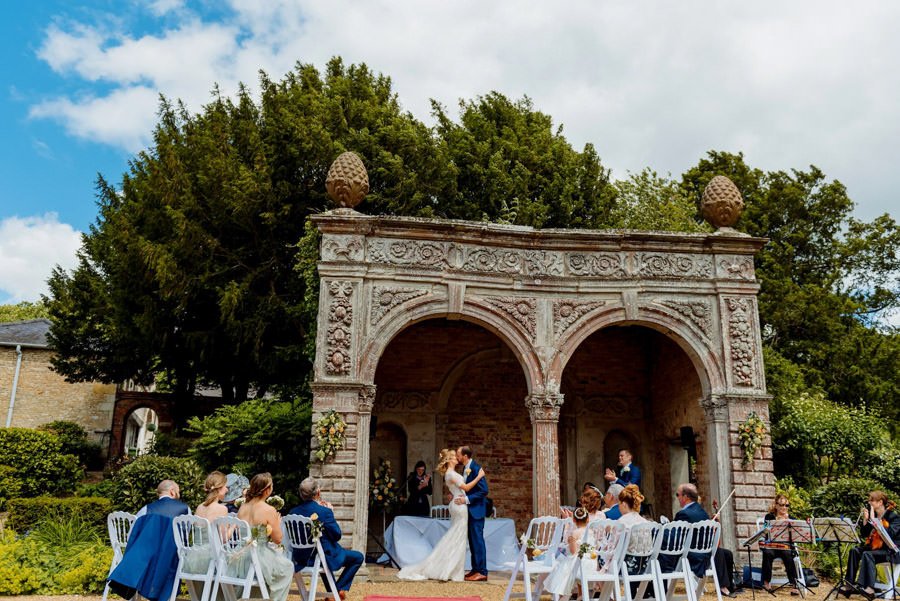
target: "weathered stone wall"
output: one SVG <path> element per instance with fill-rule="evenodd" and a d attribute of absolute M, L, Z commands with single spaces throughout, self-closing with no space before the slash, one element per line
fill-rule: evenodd
<path fill-rule="evenodd" d="M 100 441 L 111 428 L 115 398 L 115 386 L 96 383 L 68 383 L 62 376 L 51 370 L 50 359 L 53 353 L 49 350 L 24 348 L 22 358 L 12 422 L 13 427 L 36 427 L 55 420 L 66 420 L 78 423 L 86 429 L 92 439 Z M 0 425 L 6 424 L 17 356 L 14 347 L 0 347 Z"/>
<path fill-rule="evenodd" d="M 775 491 L 771 444 L 771 437 L 767 434 L 764 438 L 763 446 L 757 453 L 753 464 L 746 467 L 742 465 L 742 455 L 737 428 L 739 424 L 745 421 L 751 412 L 755 412 L 768 424 L 769 418 L 767 401 L 758 399 L 745 399 L 732 402 L 729 406 L 730 419 L 729 438 L 733 480 L 735 491 L 734 506 L 737 536 L 739 540 L 746 539 L 756 531 L 756 520 L 763 517 L 774 499 Z"/>

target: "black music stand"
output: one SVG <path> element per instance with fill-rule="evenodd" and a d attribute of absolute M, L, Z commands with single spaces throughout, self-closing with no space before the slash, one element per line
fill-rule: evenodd
<path fill-rule="evenodd" d="M 791 561 L 793 561 L 793 554 L 797 553 L 795 545 L 799 543 L 812 544 L 815 540 L 815 535 L 812 523 L 802 520 L 776 520 L 769 523 L 769 543 L 786 545 L 792 554 Z M 804 589 L 811 593 L 810 589 L 800 580 L 802 575 L 798 573 L 795 585 L 799 587 L 802 595 Z M 774 588 L 769 592 L 774 596 L 776 591 L 791 583 L 789 581 Z"/>
<path fill-rule="evenodd" d="M 753 572 L 751 546 L 764 538 L 768 531 L 768 525 L 764 524 L 762 528 L 741 544 L 746 548 L 748 556 L 748 561 L 750 580 L 750 586 L 752 594 L 752 598 L 755 600 L 755 586 L 753 580 Z"/>
<path fill-rule="evenodd" d="M 833 593 L 836 599 L 842 587 L 846 587 L 862 596 L 863 592 L 855 583 L 847 581 L 842 559 L 843 555 L 842 544 L 859 544 L 860 540 L 857 535 L 855 525 L 846 518 L 814 518 L 813 523 L 819 542 L 837 546 L 838 553 L 840 578 L 826 595 L 823 601 L 827 601 Z"/>
<path fill-rule="evenodd" d="M 891 598 L 896 599 L 897 593 L 895 575 L 896 563 L 895 559 L 900 549 L 893 541 L 883 526 L 880 520 L 875 519 L 869 522 L 879 534 L 884 544 L 891 552 L 888 556 L 888 562 L 890 567 L 889 572 L 889 576 L 891 588 L 886 590 L 881 594 L 876 594 L 876 597 L 883 597 L 887 598 L 887 593 L 893 593 Z"/>

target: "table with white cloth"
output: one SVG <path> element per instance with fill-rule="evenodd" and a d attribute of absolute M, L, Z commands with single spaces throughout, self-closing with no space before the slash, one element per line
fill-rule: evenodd
<path fill-rule="evenodd" d="M 406 516 L 397 516 L 385 532 L 385 545 L 388 552 L 402 567 L 414 565 L 424 560 L 430 553 L 450 527 L 451 520 Z M 484 538 L 486 546 L 487 566 L 489 571 L 508 571 L 512 569 L 518 550 L 514 520 L 507 518 L 485 519 Z M 465 567 L 467 571 L 471 568 L 471 557 L 467 546 Z"/>

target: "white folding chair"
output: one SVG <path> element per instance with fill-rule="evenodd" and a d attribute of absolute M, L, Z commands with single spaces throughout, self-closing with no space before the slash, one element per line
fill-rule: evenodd
<path fill-rule="evenodd" d="M 672 521 L 663 525 L 659 535 L 655 558 L 651 563 L 658 585 L 658 590 L 663 593 L 668 601 L 673 600 L 675 587 L 679 580 L 683 582 L 686 590 L 690 589 L 690 566 L 686 559 L 689 543 L 688 538 L 692 531 L 692 524 L 682 521 Z"/>
<path fill-rule="evenodd" d="M 601 519 L 590 522 L 585 530 L 583 542 L 593 545 L 597 550 L 597 558 L 583 557 L 580 567 L 581 599 L 585 600 L 592 599 L 592 583 L 602 583 L 599 600 L 604 601 L 614 597 L 616 601 L 621 601 L 620 577 L 629 535 L 624 524 L 618 521 Z"/>
<path fill-rule="evenodd" d="M 288 558 L 292 560 L 294 552 L 308 550 L 314 559 L 311 566 L 307 566 L 294 573 L 294 580 L 303 601 L 310 601 L 317 598 L 319 577 L 323 575 L 327 582 L 333 601 L 340 601 L 336 585 L 332 574 L 328 566 L 320 540 L 314 540 L 312 536 L 312 520 L 304 516 L 296 515 L 289 515 L 282 518 L 283 544 Z M 307 575 L 310 579 L 309 589 L 305 587 L 304 579 Z M 322 596 L 329 597 L 328 592 L 323 592 Z"/>
<path fill-rule="evenodd" d="M 714 584 L 717 600 L 722 601 L 720 586 L 715 568 L 713 554 L 717 551 L 720 535 L 720 523 L 713 520 L 704 520 L 693 524 L 692 532 L 689 538 L 688 549 L 688 555 L 695 554 L 709 557 L 708 564 L 702 576 L 698 578 L 691 572 L 689 572 L 693 586 L 688 589 L 688 597 L 690 601 L 697 601 L 703 594 L 707 578 L 711 577 Z"/>
<path fill-rule="evenodd" d="M 109 572 L 110 575 L 122 560 L 130 533 L 137 516 L 126 512 L 118 511 L 108 514 L 107 523 L 110 542 L 113 552 L 113 556 Z M 109 588 L 108 580 L 102 595 L 102 601 L 106 601 L 108 596 Z"/>
<path fill-rule="evenodd" d="M 256 547 L 252 543 L 250 526 L 245 521 L 232 516 L 224 516 L 216 519 L 213 523 L 213 546 L 216 560 L 214 582 L 211 598 L 216 599 L 220 586 L 227 601 L 235 601 L 239 598 L 244 599 L 249 598 L 253 587 L 258 587 L 263 599 L 269 599 L 268 591 L 262 573 Z M 240 596 L 235 593 L 235 587 L 242 587 Z"/>
<path fill-rule="evenodd" d="M 654 601 L 662 601 L 662 590 L 655 575 L 652 564 L 657 557 L 661 541 L 659 536 L 662 526 L 654 522 L 634 524 L 630 529 L 628 544 L 624 558 L 635 557 L 640 567 L 640 571 L 634 574 L 629 573 L 626 561 L 622 561 L 622 580 L 626 601 L 642 600 L 646 589 L 649 584 L 652 588 Z M 631 588 L 633 582 L 639 585 L 634 599 Z"/>
<path fill-rule="evenodd" d="M 214 559 L 213 539 L 209 522 L 204 518 L 192 515 L 184 515 L 173 518 L 173 533 L 177 550 L 178 564 L 170 601 L 175 601 L 182 579 L 186 582 L 191 601 L 208 601 L 213 584 L 216 563 Z M 197 596 L 197 582 L 202 582 L 203 586 L 201 594 Z"/>
<path fill-rule="evenodd" d="M 876 581 L 873 586 L 876 596 L 886 600 L 891 599 L 900 599 L 900 564 L 894 563 L 880 563 L 876 565 Z M 879 566 L 882 570 L 885 577 L 884 582 L 878 579 Z"/>
<path fill-rule="evenodd" d="M 450 514 L 449 505 L 436 505 L 431 507 L 430 514 L 431 519 L 450 519 Z"/>
<path fill-rule="evenodd" d="M 534 540 L 536 549 L 540 549 L 542 553 L 538 559 L 530 560 L 527 556 L 527 544 L 522 544 L 514 564 L 503 601 L 507 601 L 512 597 L 524 597 L 527 601 L 531 601 L 535 593 L 540 597 L 540 592 L 533 589 L 531 576 L 545 576 L 551 572 L 555 561 L 554 555 L 564 535 L 566 521 L 555 517 L 540 517 L 531 520 L 525 534 L 525 540 Z M 513 593 L 512 589 L 519 573 L 521 573 L 524 587 L 524 593 Z"/>

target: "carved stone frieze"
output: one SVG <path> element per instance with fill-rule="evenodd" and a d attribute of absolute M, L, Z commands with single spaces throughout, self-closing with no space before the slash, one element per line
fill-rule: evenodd
<path fill-rule="evenodd" d="M 515 320 L 528 334 L 531 339 L 534 339 L 536 328 L 536 308 L 537 304 L 535 298 L 521 297 L 484 297 L 484 300 L 489 304 L 503 311 Z"/>
<path fill-rule="evenodd" d="M 711 396 L 701 400 L 701 406 L 705 414 L 708 421 L 719 422 L 727 422 L 729 417 L 728 404 L 726 399 L 716 396 Z"/>
<path fill-rule="evenodd" d="M 539 393 L 530 395 L 526 398 L 525 405 L 529 412 L 532 421 L 558 421 L 560 410 L 564 400 L 564 395 L 557 393 Z"/>
<path fill-rule="evenodd" d="M 636 275 L 643 278 L 661 278 L 666 279 L 673 278 L 677 279 L 684 278 L 708 278 L 712 276 L 712 260 L 709 256 L 684 254 L 662 253 L 640 253 L 635 256 Z"/>
<path fill-rule="evenodd" d="M 373 262 L 393 265 L 408 266 L 430 269 L 445 269 L 450 266 L 449 257 L 451 248 L 456 245 L 441 242 L 410 240 L 373 240 L 368 247 L 368 259 Z"/>
<path fill-rule="evenodd" d="M 589 312 L 605 305 L 606 301 L 579 301 L 571 299 L 553 300 L 553 324 L 555 335 L 559 336 Z"/>
<path fill-rule="evenodd" d="M 488 272 L 508 274 L 522 274 L 530 276 L 563 276 L 563 258 L 561 253 L 550 251 L 539 251 L 511 249 L 499 249 L 480 247 L 462 246 L 461 250 L 463 257 L 461 270 L 472 272 Z"/>
<path fill-rule="evenodd" d="M 323 240 L 322 249 L 322 261 L 358 261 L 363 259 L 363 239 L 361 236 L 339 235 L 330 235 Z"/>
<path fill-rule="evenodd" d="M 592 396 L 584 398 L 580 404 L 586 411 L 600 414 L 604 417 L 613 418 L 638 418 L 643 417 L 645 411 L 643 399 L 631 397 L 609 396 Z"/>
<path fill-rule="evenodd" d="M 350 373 L 351 365 L 351 345 L 353 314 L 352 300 L 353 286 L 351 282 L 333 281 L 328 284 L 329 298 L 329 304 L 327 322 L 326 347 L 325 368 L 327 373 L 333 375 L 345 375 Z"/>
<path fill-rule="evenodd" d="M 597 253 L 570 253 L 567 257 L 567 265 L 572 275 L 619 279 L 628 277 L 624 253 Z"/>
<path fill-rule="evenodd" d="M 747 298 L 726 298 L 725 301 L 728 312 L 728 337 L 730 352 L 732 373 L 736 385 L 750 387 L 754 386 L 754 340 L 751 323 L 752 301 Z"/>
<path fill-rule="evenodd" d="M 375 286 L 372 290 L 372 299 L 370 309 L 370 323 L 373 325 L 377 324 L 382 318 L 395 308 L 405 302 L 428 294 L 426 289 L 395 287 L 387 287 Z"/>
<path fill-rule="evenodd" d="M 712 307 L 711 302 L 700 300 L 684 300 L 666 299 L 657 301 L 658 303 L 675 311 L 686 318 L 701 331 L 704 336 L 708 338 L 711 336 L 712 322 Z"/>
<path fill-rule="evenodd" d="M 431 398 L 431 394 L 426 392 L 414 391 L 387 391 L 378 396 L 378 405 L 380 410 L 393 411 L 427 411 L 432 409 Z"/>
<path fill-rule="evenodd" d="M 753 259 L 749 257 L 737 256 L 726 256 L 724 257 L 719 257 L 719 277 L 727 279 L 735 279 L 747 281 L 755 281 L 755 273 Z"/>

